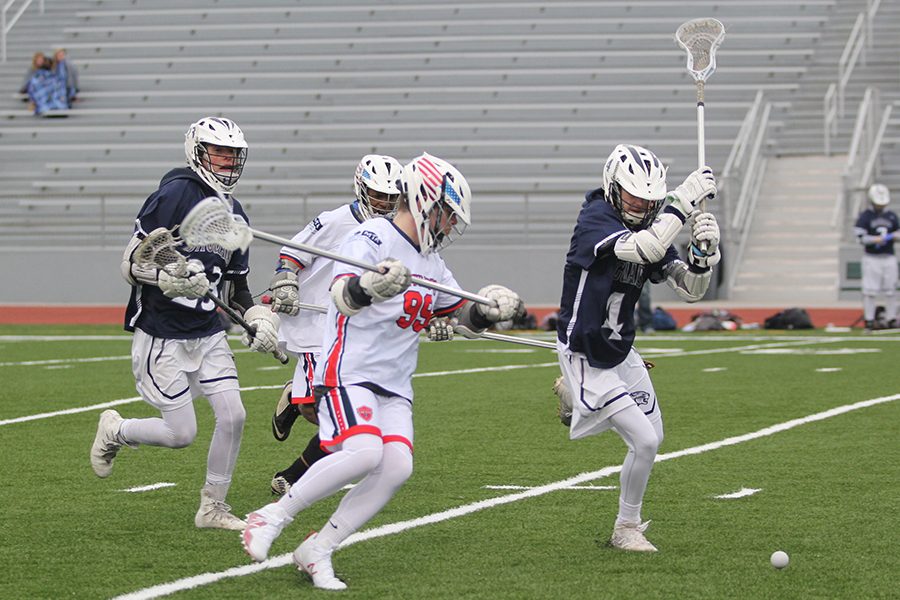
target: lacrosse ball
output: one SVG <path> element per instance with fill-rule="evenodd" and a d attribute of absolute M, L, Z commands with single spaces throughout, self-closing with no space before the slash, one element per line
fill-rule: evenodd
<path fill-rule="evenodd" d="M 774 552 L 770 557 L 770 561 L 773 567 L 777 569 L 782 569 L 788 566 L 789 562 L 789 557 L 787 553 L 779 550 Z"/>

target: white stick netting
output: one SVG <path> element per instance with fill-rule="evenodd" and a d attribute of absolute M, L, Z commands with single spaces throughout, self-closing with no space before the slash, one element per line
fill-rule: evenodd
<path fill-rule="evenodd" d="M 715 18 L 704 18 L 686 22 L 679 27 L 676 32 L 676 42 L 687 51 L 687 67 L 696 81 L 705 81 L 716 69 L 715 54 L 724 37 L 725 30 L 723 24 Z"/>
<path fill-rule="evenodd" d="M 186 244 L 193 247 L 218 245 L 228 250 L 247 250 L 252 240 L 252 233 L 247 224 L 236 220 L 234 216 L 222 202 L 217 198 L 210 197 L 197 204 L 184 219 L 179 228 L 180 234 Z"/>
<path fill-rule="evenodd" d="M 134 254 L 134 263 L 142 267 L 149 268 L 154 267 L 164 269 L 169 273 L 176 276 L 184 272 L 186 268 L 186 258 L 177 249 L 179 243 L 169 230 L 161 228 L 150 233 L 139 245 Z"/>

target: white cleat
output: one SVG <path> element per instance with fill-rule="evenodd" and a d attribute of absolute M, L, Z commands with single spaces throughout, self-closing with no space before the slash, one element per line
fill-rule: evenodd
<path fill-rule="evenodd" d="M 111 409 L 103 411 L 100 415 L 97 430 L 90 454 L 91 465 L 96 475 L 101 478 L 106 478 L 111 474 L 113 461 L 123 444 L 119 441 L 118 432 L 123 419 L 117 411 Z"/>
<path fill-rule="evenodd" d="M 572 394 L 566 384 L 563 376 L 559 376 L 555 381 L 552 389 L 559 399 L 558 406 L 558 415 L 562 424 L 568 427 L 571 423 L 573 408 Z"/>
<path fill-rule="evenodd" d="M 261 562 L 266 560 L 270 547 L 286 525 L 294 519 L 288 515 L 286 511 L 275 503 L 271 503 L 258 510 L 247 515 L 247 525 L 242 534 L 242 544 L 246 552 L 254 561 Z"/>
<path fill-rule="evenodd" d="M 348 585 L 334 575 L 331 559 L 331 552 L 317 545 L 317 533 L 313 532 L 306 539 L 293 553 L 293 561 L 297 568 L 311 577 L 314 587 L 326 590 L 338 591 L 346 589 Z"/>
<path fill-rule="evenodd" d="M 628 551 L 645 552 L 656 552 L 657 548 L 647 540 L 644 534 L 650 523 L 650 521 L 643 523 L 626 523 L 616 524 L 610 541 L 610 545 L 616 548 Z"/>
<path fill-rule="evenodd" d="M 231 507 L 223 501 L 217 500 L 208 495 L 207 491 L 202 489 L 200 506 L 195 516 L 195 526 L 198 528 L 213 528 L 242 531 L 246 528 L 247 523 L 231 513 Z"/>

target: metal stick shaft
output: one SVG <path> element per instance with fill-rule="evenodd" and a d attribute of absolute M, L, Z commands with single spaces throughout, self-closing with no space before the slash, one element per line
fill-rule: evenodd
<path fill-rule="evenodd" d="M 254 238 L 306 252 L 366 270 L 376 272 L 380 272 L 376 266 L 345 256 L 296 242 L 292 240 L 253 229 L 250 230 Z M 496 306 L 495 302 L 486 297 L 440 284 L 432 281 L 413 276 L 411 281 L 423 287 L 442 292 L 489 306 Z"/>
<path fill-rule="evenodd" d="M 556 350 L 556 345 L 552 343 L 513 336 L 484 331 L 476 334 L 479 337 L 490 340 L 499 341 L 554 350 Z M 471 331 L 466 332 L 471 335 Z"/>

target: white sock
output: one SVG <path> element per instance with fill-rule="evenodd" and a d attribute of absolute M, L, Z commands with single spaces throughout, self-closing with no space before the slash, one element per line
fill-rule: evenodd
<path fill-rule="evenodd" d="M 238 390 L 229 390 L 209 395 L 208 400 L 213 410 L 215 418 L 215 426 L 208 453 L 206 481 L 209 486 L 227 491 L 230 484 L 240 447 L 243 428 L 246 415 Z M 220 499 L 224 501 L 224 493 Z"/>
<path fill-rule="evenodd" d="M 620 475 L 620 505 L 617 523 L 626 522 L 634 522 L 640 519 L 640 514 L 643 498 L 660 441 L 654 426 L 637 406 L 632 405 L 610 417 L 614 427 L 629 447 Z"/>

